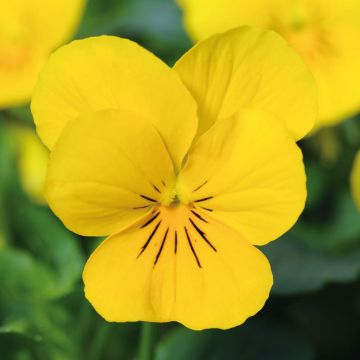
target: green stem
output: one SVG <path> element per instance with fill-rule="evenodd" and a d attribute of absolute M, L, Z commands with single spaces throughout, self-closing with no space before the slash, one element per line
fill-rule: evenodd
<path fill-rule="evenodd" d="M 152 360 L 153 356 L 154 334 L 154 325 L 151 323 L 147 322 L 143 322 L 141 326 L 140 338 L 139 345 L 139 351 L 138 360 Z"/>
<path fill-rule="evenodd" d="M 97 330 L 93 339 L 92 340 L 91 344 L 89 345 L 88 352 L 87 360 L 98 360 L 103 358 L 102 355 L 103 350 L 105 346 L 106 339 L 109 333 L 110 328 L 109 324 L 104 321 L 102 321 L 98 326 Z"/>

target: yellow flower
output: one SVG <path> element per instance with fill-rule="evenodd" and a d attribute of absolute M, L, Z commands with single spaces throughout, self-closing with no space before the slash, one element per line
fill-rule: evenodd
<path fill-rule="evenodd" d="M 110 236 L 100 245 L 87 262 L 83 275 L 86 297 L 107 321 L 178 321 L 193 329 L 215 328 L 229 328 L 240 324 L 263 307 L 272 285 L 272 275 L 267 259 L 254 245 L 262 245 L 277 238 L 293 225 L 303 209 L 306 193 L 302 154 L 295 142 L 311 129 L 316 113 L 315 85 L 311 75 L 297 54 L 275 33 L 247 28 L 239 28 L 200 43 L 183 56 L 172 70 L 146 50 L 128 40 L 107 36 L 75 41 L 54 53 L 40 76 L 32 103 L 32 109 L 39 134 L 52 151 L 45 188 L 46 197 L 53 211 L 71 231 L 88 236 Z"/>
<path fill-rule="evenodd" d="M 46 174 L 47 164 L 49 155 L 48 151 L 41 142 L 34 131 L 25 127 L 16 127 L 14 130 L 18 140 L 19 147 L 19 151 L 18 155 L 19 163 L 18 163 L 20 179 L 23 187 L 25 191 L 33 201 L 40 204 L 44 204 L 45 200 L 43 194 L 43 190 Z"/>
<path fill-rule="evenodd" d="M 213 0 L 178 0 L 184 11 L 185 25 L 193 39 L 200 40 L 213 34 L 242 25 L 250 25 L 274 30 L 281 34 L 304 59 L 314 74 L 319 90 L 319 120 L 316 127 L 334 125 L 349 116 L 356 114 L 360 109 L 360 97 L 358 88 L 360 81 L 360 1 L 355 0 Z"/>
<path fill-rule="evenodd" d="M 1 85 L 0 94 L 0 109 L 24 103 L 30 99 L 37 77 L 49 54 L 57 47 L 66 41 L 73 33 L 77 26 L 85 4 L 85 0 L 11 0 L 7 1 L 3 0 L 0 6 L 0 81 Z"/>
<path fill-rule="evenodd" d="M 360 151 L 358 151 L 355 158 L 351 176 L 351 188 L 354 199 L 357 206 L 360 211 Z"/>

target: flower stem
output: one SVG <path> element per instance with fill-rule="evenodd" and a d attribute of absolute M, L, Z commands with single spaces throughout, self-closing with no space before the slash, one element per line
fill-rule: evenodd
<path fill-rule="evenodd" d="M 138 360 L 152 360 L 153 356 L 154 334 L 154 325 L 151 323 L 147 322 L 143 322 L 141 326 L 140 338 L 139 345 L 139 351 Z"/>
<path fill-rule="evenodd" d="M 87 360 L 98 360 L 103 358 L 102 353 L 105 347 L 106 339 L 108 337 L 110 328 L 109 324 L 105 322 L 101 322 L 98 326 L 97 330 L 91 343 L 89 344 Z"/>

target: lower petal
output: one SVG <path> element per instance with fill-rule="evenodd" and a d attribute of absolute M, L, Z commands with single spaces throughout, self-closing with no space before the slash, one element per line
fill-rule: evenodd
<path fill-rule="evenodd" d="M 209 217 L 204 211 L 193 207 L 180 205 L 175 207 L 160 207 L 148 218 L 126 230 L 105 240 L 92 255 L 86 265 L 83 276 L 86 296 L 100 315 L 109 321 L 121 322 L 130 321 L 147 321 L 160 322 L 177 321 L 192 329 L 217 328 L 227 329 L 239 325 L 262 308 L 267 298 L 272 285 L 272 273 L 266 257 L 257 249 L 226 226 Z"/>

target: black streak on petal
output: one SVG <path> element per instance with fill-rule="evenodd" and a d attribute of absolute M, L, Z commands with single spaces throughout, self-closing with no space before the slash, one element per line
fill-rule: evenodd
<path fill-rule="evenodd" d="M 148 208 L 150 205 L 146 205 L 144 206 L 134 207 L 133 210 L 140 209 Z"/>
<path fill-rule="evenodd" d="M 160 256 L 163 249 L 163 247 L 165 243 L 169 229 L 168 227 L 165 233 L 159 250 L 156 256 L 155 263 L 154 261 L 154 266 L 156 265 L 158 261 Z"/>
<path fill-rule="evenodd" d="M 150 219 L 144 224 L 139 228 L 143 228 L 147 226 L 151 223 L 159 216 L 160 212 L 157 213 L 157 214 Z"/>
<path fill-rule="evenodd" d="M 207 238 L 205 233 L 195 224 L 191 218 L 189 218 L 189 220 L 195 229 L 199 234 L 212 249 L 216 252 L 218 251 L 216 249 Z"/>
<path fill-rule="evenodd" d="M 160 220 L 153 230 L 145 244 L 142 247 L 142 249 L 138 255 L 137 258 L 143 253 L 149 244 L 151 240 L 155 234 L 159 227 L 161 222 L 161 220 Z"/>
<path fill-rule="evenodd" d="M 151 202 L 157 202 L 157 201 L 144 195 L 140 195 L 142 198 L 147 200 Z"/>
<path fill-rule="evenodd" d="M 197 264 L 200 267 L 198 268 L 202 268 L 202 267 L 195 251 L 193 247 L 193 245 L 190 238 L 186 227 L 184 227 L 187 239 L 188 239 L 188 242 L 192 252 L 196 260 Z"/>
<path fill-rule="evenodd" d="M 201 202 L 212 199 L 213 197 L 214 196 L 210 196 L 208 197 L 199 199 L 194 201 L 195 202 Z"/>
<path fill-rule="evenodd" d="M 193 192 L 195 192 L 199 190 L 205 185 L 209 182 L 208 181 L 207 179 L 206 181 L 193 190 Z"/>
<path fill-rule="evenodd" d="M 177 244 L 178 240 L 177 236 L 177 232 L 175 230 L 175 243 L 174 252 L 176 255 L 177 251 Z"/>
<path fill-rule="evenodd" d="M 195 216 L 201 220 L 206 223 L 207 223 L 209 222 L 202 217 L 202 216 L 195 212 L 196 211 L 191 210 L 191 211 Z"/>

